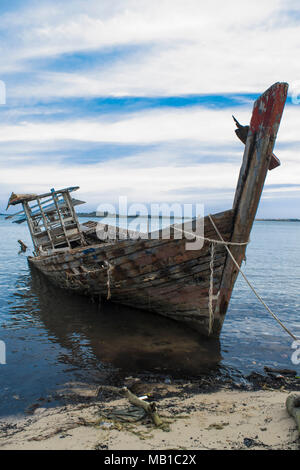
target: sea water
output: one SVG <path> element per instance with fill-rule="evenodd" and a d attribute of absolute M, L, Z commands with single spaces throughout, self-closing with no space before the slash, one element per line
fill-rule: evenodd
<path fill-rule="evenodd" d="M 226 317 L 220 340 L 205 340 L 183 325 L 160 316 L 110 303 L 104 303 L 101 308 L 89 299 L 61 291 L 30 271 L 27 261 L 27 254 L 19 253 L 18 238 L 31 248 L 31 241 L 25 224 L 17 225 L 0 215 L 0 345 L 5 345 L 5 361 L 0 357 L 0 416 L 21 413 L 33 401 L 40 400 L 41 406 L 48 401 L 55 402 L 56 392 L 71 382 L 114 383 L 118 378 L 136 374 L 151 374 L 173 378 L 184 378 L 197 377 L 203 372 L 230 371 L 238 376 L 254 371 L 262 371 L 264 366 L 291 368 L 299 371 L 299 366 L 292 362 L 292 340 L 257 300 L 241 276 L 237 280 Z M 251 242 L 247 249 L 247 261 L 243 265 L 243 270 L 268 305 L 296 336 L 300 337 L 300 222 L 256 221 L 251 234 Z"/>

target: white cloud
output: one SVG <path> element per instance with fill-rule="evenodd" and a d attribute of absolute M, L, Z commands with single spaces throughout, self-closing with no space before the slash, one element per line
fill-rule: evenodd
<path fill-rule="evenodd" d="M 204 4 L 196 0 L 189 0 L 184 3 L 180 0 L 139 0 L 113 1 L 109 0 L 98 2 L 89 0 L 78 2 L 72 2 L 71 6 L 63 2 L 45 2 L 25 5 L 22 10 L 2 16 L 2 29 L 16 28 L 23 41 L 20 51 L 26 52 L 25 57 L 32 57 L 42 55 L 49 55 L 108 46 L 161 41 L 179 41 L 201 40 L 205 46 L 211 38 L 218 40 L 218 35 L 225 31 L 240 30 L 251 27 L 253 22 L 261 27 L 270 25 L 270 19 L 284 3 L 278 0 L 252 1 L 252 8 L 244 9 L 237 0 L 228 0 L 225 5 L 215 1 Z M 30 51 L 28 45 L 34 46 Z"/>
<path fill-rule="evenodd" d="M 14 190 L 20 192 L 44 191 L 54 184 L 58 187 L 79 184 L 89 201 L 97 199 L 100 191 L 102 199 L 111 200 L 117 194 L 125 194 L 135 201 L 150 201 L 154 198 L 159 201 L 197 199 L 197 194 L 188 192 L 188 188 L 199 188 L 199 198 L 217 199 L 222 197 L 230 199 L 230 191 L 234 191 L 242 158 L 243 146 L 236 138 L 233 131 L 234 127 L 229 110 L 214 111 L 198 107 L 194 108 L 172 110 L 152 110 L 123 116 L 117 120 L 87 120 L 59 122 L 50 124 L 40 123 L 25 123 L 21 125 L 3 126 L 0 139 L 3 145 L 13 142 L 14 149 L 20 144 L 20 153 L 18 164 L 10 165 L 5 156 L 5 146 L 2 152 L 2 167 L 0 175 L 0 185 L 5 186 L 9 180 L 14 182 Z M 300 114 L 297 106 L 287 106 L 277 140 L 282 144 L 289 144 L 294 141 L 295 148 L 288 145 L 279 147 L 276 153 L 282 162 L 282 166 L 268 174 L 267 184 L 295 184 L 299 183 L 300 165 L 297 149 L 298 130 L 300 125 Z M 158 144 L 156 149 L 140 151 L 132 150 L 132 154 L 124 158 L 116 158 L 94 164 L 84 164 L 84 141 L 89 142 L 124 144 L 142 144 L 152 146 Z M 52 150 L 58 145 L 58 156 L 61 144 L 69 139 L 80 142 L 82 153 L 81 165 L 73 163 L 69 158 L 67 163 L 59 162 L 59 158 L 53 158 L 50 165 L 47 155 L 43 160 L 43 151 Z M 31 164 L 27 156 L 22 159 L 21 151 L 25 144 L 41 150 L 41 158 L 39 164 Z M 248 123 L 252 109 L 248 106 L 238 108 L 237 116 L 242 123 Z"/>
<path fill-rule="evenodd" d="M 230 208 L 237 176 L 238 167 L 230 164 L 191 165 L 185 168 L 172 166 L 171 161 L 169 166 L 149 168 L 133 168 L 126 165 L 126 160 L 116 162 L 112 165 L 108 163 L 102 163 L 95 165 L 70 165 L 66 168 L 60 165 L 20 166 L 13 168 L 7 168 L 1 171 L 0 181 L 1 191 L 4 200 L 3 189 L 7 191 L 7 198 L 12 189 L 16 192 L 34 192 L 41 193 L 53 186 L 60 188 L 77 184 L 81 186 L 80 196 L 95 207 L 102 202 L 116 202 L 119 196 L 127 196 L 130 202 L 136 202 L 183 202 L 190 200 L 202 203 L 212 199 L 219 199 L 224 202 L 227 193 L 228 208 Z M 189 187 L 199 188 L 198 194 L 194 193 L 191 197 L 184 192 Z M 13 185 L 8 190 L 7 181 L 13 181 Z M 211 188 L 209 196 L 207 188 Z M 219 191 L 222 186 L 223 192 Z"/>
<path fill-rule="evenodd" d="M 157 109 L 139 112 L 133 114 L 123 115 L 113 121 L 108 118 L 86 119 L 77 120 L 57 121 L 53 123 L 39 123 L 26 122 L 16 125 L 4 125 L 1 129 L 0 142 L 11 141 L 34 141 L 70 139 L 94 142 L 138 143 L 151 143 L 182 140 L 193 140 L 212 144 L 229 143 L 236 142 L 233 132 L 234 124 L 229 110 L 211 110 L 200 107 L 193 108 L 161 110 Z M 238 115 L 241 122 L 248 122 L 250 114 L 249 109 L 239 108 Z"/>
<path fill-rule="evenodd" d="M 13 125 L 1 125 L 0 142 L 19 141 L 35 142 L 50 141 L 53 149 L 53 141 L 70 140 L 92 142 L 131 144 L 154 144 L 160 142 L 176 143 L 176 141 L 197 142 L 201 151 L 201 145 L 221 146 L 235 145 L 237 141 L 233 131 L 235 127 L 231 116 L 231 112 L 235 113 L 239 121 L 243 124 L 248 124 L 251 117 L 252 105 L 215 110 L 198 106 L 183 108 L 143 110 L 135 113 L 124 114 L 112 117 L 100 115 L 94 119 L 62 120 L 49 123 L 41 122 L 24 122 Z M 300 112 L 300 106 L 286 106 L 278 136 L 280 143 L 290 144 L 294 142 L 299 142 Z M 290 153 L 290 158 L 298 158 L 295 153 Z"/>
<path fill-rule="evenodd" d="M 290 22 L 283 21 L 284 16 L 280 11 L 286 9 L 286 2 L 277 0 L 253 1 L 250 8 L 242 8 L 239 0 L 230 0 L 224 3 L 174 0 L 136 1 L 128 0 L 124 2 L 103 2 L 97 7 L 98 2 L 76 2 L 73 7 L 61 8 L 50 3 L 47 7 L 23 10 L 22 22 L 16 14 L 8 16 L 4 22 L 8 30 L 21 27 L 22 44 L 16 48 L 9 42 L 2 65 L 19 70 L 23 60 L 30 58 L 45 58 L 71 52 L 100 50 L 117 46 L 140 45 L 141 51 L 124 60 L 121 53 L 111 65 L 99 63 L 99 67 L 88 67 L 80 73 L 66 73 L 39 71 L 38 64 L 31 83 L 27 81 L 13 86 L 11 92 L 13 96 L 26 97 L 121 95 L 171 95 L 193 93 L 256 92 L 265 88 L 275 81 L 294 81 L 299 79 L 297 60 L 300 39 L 298 25 Z M 142 48 L 150 43 L 152 48 Z M 23 66 L 26 70 L 26 61 Z"/>
<path fill-rule="evenodd" d="M 295 82 L 300 79 L 297 60 L 300 41 L 298 23 L 288 16 L 287 8 L 300 10 L 297 2 L 278 0 L 255 0 L 246 8 L 238 0 L 203 2 L 196 0 L 125 0 L 88 1 L 75 0 L 71 2 L 59 2 L 25 3 L 22 9 L 2 16 L 0 29 L 5 42 L 0 69 L 0 76 L 6 72 L 15 72 L 7 78 L 8 104 L 10 99 L 28 100 L 73 97 L 136 95 L 140 96 L 218 93 L 262 92 L 275 81 Z M 197 198 L 197 192 L 189 193 L 188 188 L 199 188 L 198 198 L 207 197 L 211 201 L 220 199 L 230 207 L 230 198 L 235 186 L 242 154 L 242 145 L 235 140 L 230 110 L 210 110 L 199 107 L 177 110 L 150 110 L 111 119 L 99 118 L 51 122 L 24 122 L 20 124 L 1 126 L 0 142 L 14 145 L 19 156 L 17 165 L 9 165 L 8 156 L 3 152 L 0 162 L 4 163 L 0 176 L 1 197 L 12 190 L 43 192 L 54 184 L 58 187 L 81 184 L 83 196 L 93 203 L 112 200 L 119 193 L 127 194 L 133 201 L 169 201 L 174 195 L 183 202 L 188 198 Z M 148 145 L 159 144 L 158 149 L 92 165 L 65 164 L 56 159 L 42 161 L 43 150 L 67 140 L 77 141 L 82 146 L 85 142 Z M 286 146 L 276 152 L 282 162 L 282 167 L 268 174 L 268 184 L 297 184 L 300 167 L 297 150 L 300 121 L 300 106 L 287 106 L 279 134 L 279 141 L 284 144 L 295 143 L 294 148 Z M 100 62 L 68 73 L 47 69 L 47 58 L 59 57 L 63 54 L 82 52 L 88 57 L 91 51 L 111 51 L 120 46 L 136 46 L 134 52 L 124 57 L 119 49 L 111 62 Z M 41 148 L 41 162 L 37 166 L 23 159 L 20 148 Z M 252 107 L 246 101 L 244 106 L 235 109 L 238 119 L 243 123 L 248 123 Z M 214 157 L 224 158 L 222 163 L 197 164 L 197 147 L 201 156 Z M 181 163 L 185 159 L 184 145 L 194 149 L 185 166 Z M 292 191 L 279 189 L 278 193 L 285 197 Z M 231 158 L 227 157 L 232 146 Z"/>

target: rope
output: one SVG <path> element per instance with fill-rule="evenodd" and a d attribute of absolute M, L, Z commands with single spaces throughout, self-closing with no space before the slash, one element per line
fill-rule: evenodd
<path fill-rule="evenodd" d="M 232 246 L 243 246 L 249 244 L 250 240 L 249 240 L 246 242 L 227 242 L 222 239 L 221 240 L 217 240 L 209 238 L 199 235 L 197 235 L 191 232 L 177 228 L 178 227 L 173 226 L 172 228 L 175 230 L 182 232 L 180 233 L 185 233 L 193 237 L 209 242 L 213 244 L 225 245 Z"/>
<path fill-rule="evenodd" d="M 220 238 L 224 243 L 226 249 L 232 260 L 239 271 L 240 272 L 250 288 L 258 299 L 266 309 L 271 315 L 279 324 L 293 339 L 297 341 L 298 339 L 280 320 L 272 311 L 257 292 L 241 269 L 228 247 L 226 242 L 223 239 L 210 214 L 209 213 L 209 218 L 216 232 Z"/>
<path fill-rule="evenodd" d="M 247 245 L 250 241 L 241 243 L 235 242 L 227 242 L 223 239 L 210 214 L 208 216 L 220 240 L 215 240 L 189 232 L 180 229 L 176 227 L 173 227 L 174 229 L 192 236 L 199 239 L 210 242 L 211 243 L 211 257 L 210 268 L 211 272 L 210 277 L 209 300 L 209 335 L 212 327 L 213 317 L 213 308 L 212 304 L 213 298 L 213 264 L 214 246 L 212 249 L 213 244 L 219 244 L 224 245 L 226 249 L 233 262 L 245 280 L 246 282 L 257 298 L 271 315 L 286 332 L 291 336 L 293 340 L 298 341 L 300 339 L 296 337 L 281 321 L 272 311 L 264 301 L 252 285 L 242 270 L 229 249 L 228 246 L 240 246 Z"/>
<path fill-rule="evenodd" d="M 105 265 L 103 267 L 107 272 L 107 300 L 110 300 L 111 296 L 111 273 L 115 267 L 106 260 L 104 262 Z"/>
<path fill-rule="evenodd" d="M 218 245 L 225 245 L 239 246 L 243 246 L 248 244 L 250 242 L 225 242 L 220 236 L 221 240 L 216 240 L 202 236 L 194 234 L 190 232 L 184 231 L 174 226 L 172 227 L 176 230 L 189 235 L 194 236 L 205 241 L 210 242 L 211 259 L 210 260 L 210 280 L 208 300 L 209 319 L 208 332 L 209 336 L 212 331 L 214 321 L 214 317 L 213 300 L 217 300 L 219 293 L 215 296 L 213 295 L 214 281 L 214 262 L 215 246 Z"/>

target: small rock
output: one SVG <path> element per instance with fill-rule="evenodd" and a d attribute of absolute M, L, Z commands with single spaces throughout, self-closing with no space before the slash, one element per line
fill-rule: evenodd
<path fill-rule="evenodd" d="M 104 429 L 111 429 L 114 425 L 113 423 L 109 422 L 104 422 L 104 421 L 100 423 L 100 427 Z"/>
<path fill-rule="evenodd" d="M 26 408 L 25 413 L 28 414 L 33 414 L 35 411 L 40 405 L 36 403 L 35 403 L 31 405 Z"/>
<path fill-rule="evenodd" d="M 108 449 L 108 445 L 99 443 L 99 444 L 96 445 L 94 449 L 95 450 L 106 450 Z"/>
<path fill-rule="evenodd" d="M 39 415 L 45 412 L 46 410 L 46 408 L 36 408 L 34 411 L 34 415 Z"/>
<path fill-rule="evenodd" d="M 244 445 L 249 448 L 253 446 L 255 443 L 255 441 L 253 439 L 249 438 L 244 438 Z"/>

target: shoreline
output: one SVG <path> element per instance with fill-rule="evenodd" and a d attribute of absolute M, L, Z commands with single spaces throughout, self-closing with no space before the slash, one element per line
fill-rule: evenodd
<path fill-rule="evenodd" d="M 168 429 L 156 428 L 148 417 L 139 422 L 122 422 L 114 414 L 130 407 L 127 399 L 111 391 L 111 387 L 90 385 L 79 383 L 66 384 L 65 403 L 51 408 L 33 407 L 30 415 L 20 419 L 6 418 L 0 420 L 0 450 L 23 449 L 33 450 L 46 449 L 133 450 L 155 450 L 252 449 L 300 449 L 300 441 L 295 421 L 288 414 L 285 407 L 286 398 L 290 393 L 300 391 L 299 379 L 281 383 L 282 379 L 270 378 L 271 382 L 267 381 L 233 387 L 229 384 L 208 383 L 206 388 L 205 382 L 165 383 L 149 383 L 130 377 L 124 384 L 138 396 L 147 395 L 149 400 L 156 402 L 159 415 Z"/>
<path fill-rule="evenodd" d="M 176 220 L 174 219 L 182 220 L 182 217 L 177 217 L 179 216 L 173 217 L 175 216 L 171 217 L 161 215 L 157 216 L 152 216 L 150 215 L 146 216 L 138 214 L 136 215 L 109 214 L 97 215 L 96 212 L 86 213 L 85 213 L 78 212 L 77 215 L 78 217 L 87 218 L 91 217 L 95 218 L 99 218 L 101 219 L 106 217 L 110 218 L 136 218 L 136 217 L 148 219 L 165 219 L 169 220 L 170 218 Z M 300 218 L 256 218 L 255 221 L 256 222 L 300 222 Z M 185 220 L 191 220 L 193 219 L 189 218 Z"/>

